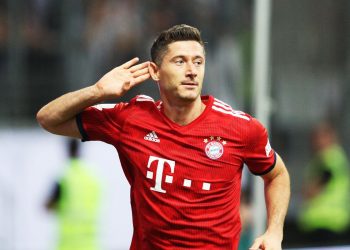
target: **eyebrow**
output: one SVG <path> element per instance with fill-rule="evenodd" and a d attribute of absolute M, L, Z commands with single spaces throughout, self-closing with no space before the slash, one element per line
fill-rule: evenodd
<path fill-rule="evenodd" d="M 194 56 L 194 57 L 182 55 L 178 55 L 174 56 L 170 59 L 173 60 L 177 58 L 185 58 L 190 57 L 194 59 L 203 59 L 204 61 L 204 57 L 199 55 Z"/>

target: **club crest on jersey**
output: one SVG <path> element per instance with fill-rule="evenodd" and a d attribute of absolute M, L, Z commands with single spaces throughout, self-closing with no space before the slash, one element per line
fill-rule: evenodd
<path fill-rule="evenodd" d="M 204 143 L 206 144 L 205 148 L 205 152 L 207 156 L 211 159 L 215 160 L 218 159 L 223 155 L 224 151 L 224 146 L 226 143 L 226 141 L 220 139 L 222 138 L 220 137 L 209 136 L 211 137 L 208 139 L 204 139 Z"/>

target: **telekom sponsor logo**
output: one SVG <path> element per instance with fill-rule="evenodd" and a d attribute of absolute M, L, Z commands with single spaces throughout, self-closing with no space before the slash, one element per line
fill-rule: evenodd
<path fill-rule="evenodd" d="M 163 181 L 164 170 L 165 168 L 169 168 L 170 172 L 170 174 L 166 174 L 164 180 L 165 183 L 172 184 L 174 179 L 173 175 L 175 171 L 175 161 L 153 156 L 150 156 L 148 162 L 147 167 L 146 178 L 151 179 L 151 180 L 155 179 L 155 181 L 154 186 L 150 187 L 150 190 L 161 193 L 166 193 L 166 190 L 162 187 Z M 192 180 L 188 179 L 184 178 L 186 179 L 183 179 L 182 186 L 187 188 L 191 188 L 192 186 Z M 211 188 L 211 183 L 207 182 L 202 182 L 202 190 L 209 191 Z M 152 171 L 152 169 L 156 165 L 156 167 L 155 171 Z M 153 164 L 151 163 L 156 162 L 157 162 L 157 164 Z"/>
<path fill-rule="evenodd" d="M 166 192 L 167 191 L 162 188 L 162 183 L 164 167 L 167 166 L 170 168 L 170 172 L 174 174 L 175 166 L 175 161 L 165 159 L 153 156 L 150 156 L 147 166 L 148 169 L 150 169 L 153 162 L 156 161 L 158 162 L 157 165 L 155 180 L 155 185 L 149 189 L 157 192 L 166 193 Z M 173 181 L 173 176 L 171 175 L 166 175 L 165 178 L 165 182 L 168 183 L 172 183 Z M 147 178 L 152 179 L 153 179 L 154 172 L 148 170 L 146 175 Z"/>

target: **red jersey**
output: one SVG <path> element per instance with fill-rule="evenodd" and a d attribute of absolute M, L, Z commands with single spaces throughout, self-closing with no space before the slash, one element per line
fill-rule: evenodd
<path fill-rule="evenodd" d="M 241 175 L 244 162 L 252 173 L 259 175 L 269 172 L 275 165 L 276 156 L 269 143 L 266 129 L 254 118 L 243 112 L 233 110 L 230 106 L 211 96 L 201 97 L 206 106 L 204 112 L 190 124 L 181 126 L 173 122 L 162 113 L 162 101 L 155 102 L 148 96 L 141 95 L 134 98 L 128 103 L 101 105 L 90 107 L 77 116 L 77 123 L 84 140 L 98 140 L 111 144 L 117 149 L 124 173 L 131 186 L 131 200 L 134 231 L 130 249 L 221 249 L 237 249 L 241 227 L 239 210 L 241 187 Z"/>

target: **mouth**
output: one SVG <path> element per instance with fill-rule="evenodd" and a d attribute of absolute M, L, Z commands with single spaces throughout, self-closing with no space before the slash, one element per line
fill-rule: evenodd
<path fill-rule="evenodd" d="M 180 83 L 182 84 L 180 85 L 189 86 L 198 86 L 198 83 L 194 81 L 185 81 Z"/>

